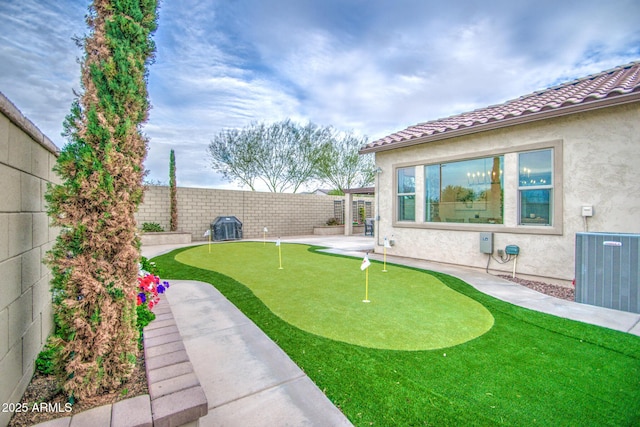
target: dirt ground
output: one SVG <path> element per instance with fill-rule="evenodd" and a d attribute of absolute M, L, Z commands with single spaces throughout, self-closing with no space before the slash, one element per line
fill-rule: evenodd
<path fill-rule="evenodd" d="M 59 389 L 54 376 L 35 373 L 22 398 L 20 407 L 28 409 L 23 412 L 16 412 L 9 423 L 9 427 L 25 427 L 54 419 L 73 415 L 86 410 L 144 394 L 148 394 L 148 388 L 142 351 L 132 376 L 128 382 L 117 389 L 86 400 L 76 402 L 71 408 L 65 406 L 67 398 Z M 39 410 L 41 403 L 47 404 L 43 410 Z"/>

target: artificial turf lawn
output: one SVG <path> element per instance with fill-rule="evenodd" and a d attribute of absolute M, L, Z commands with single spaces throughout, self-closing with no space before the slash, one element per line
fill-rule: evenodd
<path fill-rule="evenodd" d="M 309 251 L 306 245 L 282 245 L 283 269 L 279 269 L 279 252 L 273 243 L 241 242 L 200 246 L 180 253 L 175 259 L 185 264 L 222 273 L 244 284 L 269 307 L 272 312 L 289 323 L 305 331 L 343 342 L 374 348 L 398 350 L 424 350 L 448 347 L 463 343 L 487 332 L 493 326 L 493 318 L 487 309 L 478 302 L 451 289 L 434 276 L 413 270 L 393 268 L 385 274 L 377 263 L 370 267 L 368 295 L 370 303 L 362 303 L 366 293 L 365 274 L 360 268 L 361 260 L 332 257 L 322 257 Z"/>
<path fill-rule="evenodd" d="M 445 349 L 421 351 L 380 350 L 341 342 L 303 331 L 278 317 L 247 287 L 226 275 L 176 262 L 175 256 L 185 250 L 178 250 L 154 259 L 169 279 L 198 280 L 211 283 L 271 337 L 309 376 L 356 426 L 471 425 L 625 426 L 640 425 L 640 337 L 531 311 L 501 301 L 481 293 L 460 280 L 440 273 L 422 272 L 436 277 L 452 289 L 482 304 L 494 317 L 494 325 L 488 332 L 468 342 Z M 394 269 L 413 269 L 393 265 Z M 316 254 L 319 259 L 330 255 Z M 242 269 L 252 269 L 250 263 Z"/>

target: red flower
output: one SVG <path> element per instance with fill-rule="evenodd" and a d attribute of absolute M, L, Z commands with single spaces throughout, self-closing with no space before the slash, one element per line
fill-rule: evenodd
<path fill-rule="evenodd" d="M 143 277 L 138 277 L 138 287 L 140 292 L 137 297 L 137 304 L 140 305 L 146 303 L 149 309 L 151 309 L 160 302 L 159 293 L 163 293 L 169 285 L 169 283 L 165 281 L 161 286 L 160 282 L 160 278 L 151 274 L 147 274 Z"/>

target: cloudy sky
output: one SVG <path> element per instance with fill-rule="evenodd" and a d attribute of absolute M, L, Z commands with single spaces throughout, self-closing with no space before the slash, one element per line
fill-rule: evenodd
<path fill-rule="evenodd" d="M 168 182 L 169 150 L 176 150 L 178 186 L 192 187 L 240 188 L 212 172 L 205 151 L 211 139 L 224 128 L 241 128 L 253 121 L 278 121 L 289 117 L 303 124 L 309 121 L 377 139 L 411 125 L 498 103 L 560 83 L 640 59 L 640 2 L 636 0 L 498 0 L 494 1 L 460 0 L 439 1 L 413 0 L 163 0 L 159 12 L 159 27 L 154 37 L 157 47 L 156 60 L 149 70 L 149 90 L 152 108 L 145 131 L 151 142 L 146 164 L 151 181 Z M 83 54 L 72 39 L 87 34 L 84 18 L 89 2 L 80 0 L 0 0 L 0 90 L 59 147 L 63 147 L 62 122 L 80 85 L 80 67 L 77 60 Z"/>

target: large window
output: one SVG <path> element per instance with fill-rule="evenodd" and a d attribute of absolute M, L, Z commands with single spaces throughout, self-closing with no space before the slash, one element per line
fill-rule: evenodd
<path fill-rule="evenodd" d="M 489 157 L 441 164 L 429 165 L 425 167 L 425 189 L 426 195 L 425 222 L 440 222 L 490 224 L 503 224 L 503 156 Z"/>
<path fill-rule="evenodd" d="M 401 168 L 397 169 L 397 212 L 399 221 L 415 221 L 415 167 L 409 167 L 407 168 Z"/>
<path fill-rule="evenodd" d="M 552 225 L 553 205 L 553 149 L 546 149 L 535 151 L 519 153 L 519 224 L 524 225 Z"/>

